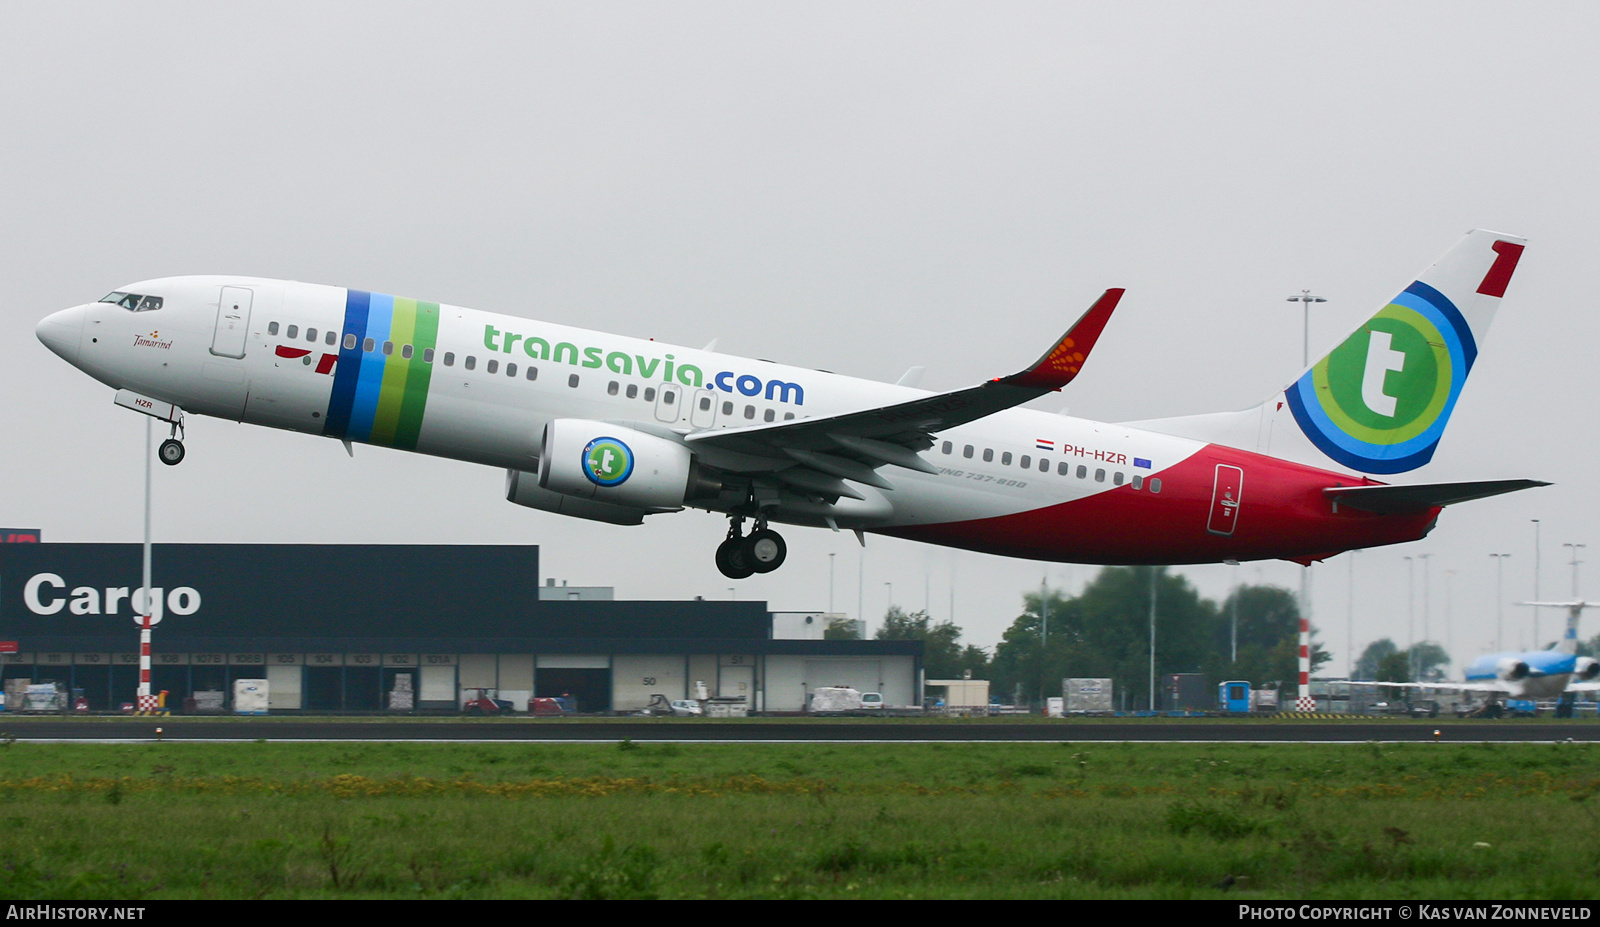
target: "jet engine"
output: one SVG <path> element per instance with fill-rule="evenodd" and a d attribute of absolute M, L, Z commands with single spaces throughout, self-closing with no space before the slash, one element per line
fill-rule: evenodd
<path fill-rule="evenodd" d="M 1508 682 L 1522 680 L 1529 675 L 1530 669 L 1527 663 L 1512 657 L 1507 657 L 1498 661 L 1496 665 L 1496 675 L 1500 680 Z"/>
<path fill-rule="evenodd" d="M 506 499 L 520 505 L 564 515 L 620 525 L 637 525 L 642 523 L 647 510 L 604 503 L 543 489 L 538 484 L 538 475 L 530 472 L 507 470 Z"/>
<path fill-rule="evenodd" d="M 616 424 L 580 419 L 555 419 L 544 430 L 539 466 L 538 484 L 543 489 L 601 503 L 652 512 L 681 510 L 697 478 L 691 451 L 681 443 Z"/>
<path fill-rule="evenodd" d="M 1580 680 L 1590 681 L 1600 678 L 1600 660 L 1588 657 L 1576 657 L 1573 675 Z"/>

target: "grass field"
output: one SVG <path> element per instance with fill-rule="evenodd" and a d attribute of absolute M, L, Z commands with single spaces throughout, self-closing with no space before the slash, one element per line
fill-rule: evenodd
<path fill-rule="evenodd" d="M 1600 896 L 1600 746 L 1581 744 L 1188 745 L 1130 744 L 685 745 L 679 744 L 49 744 L 0 741 L 0 895 L 8 899 L 323 898 L 1271 898 L 1568 899 Z"/>

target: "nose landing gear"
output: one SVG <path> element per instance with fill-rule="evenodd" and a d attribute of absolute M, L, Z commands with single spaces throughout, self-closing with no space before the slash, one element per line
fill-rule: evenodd
<path fill-rule="evenodd" d="M 777 569 L 786 559 L 786 543 L 778 533 L 766 527 L 766 518 L 758 516 L 755 530 L 746 537 L 741 537 L 743 517 L 735 516 L 730 519 L 730 529 L 727 537 L 717 548 L 715 558 L 719 570 L 728 578 L 743 579 L 757 573 L 767 573 Z"/>
<path fill-rule="evenodd" d="M 169 437 L 161 443 L 158 449 L 158 458 L 164 465 L 175 466 L 183 460 L 186 452 L 183 444 L 179 436 L 183 433 L 181 419 L 172 423 L 172 430 Z"/>

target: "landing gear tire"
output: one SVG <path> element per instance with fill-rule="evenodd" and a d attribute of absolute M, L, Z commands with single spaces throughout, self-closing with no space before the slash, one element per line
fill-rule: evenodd
<path fill-rule="evenodd" d="M 742 559 L 754 572 L 761 573 L 772 572 L 782 565 L 786 557 L 786 543 L 777 532 L 763 528 L 753 532 L 742 541 Z"/>
<path fill-rule="evenodd" d="M 739 537 L 730 537 L 718 546 L 715 556 L 716 565 L 721 573 L 730 579 L 745 579 L 757 571 L 749 566 L 743 550 L 744 539 Z"/>
<path fill-rule="evenodd" d="M 170 466 L 175 466 L 183 460 L 185 455 L 185 448 L 180 440 L 169 438 L 161 443 L 158 450 L 158 457 L 163 464 Z"/>

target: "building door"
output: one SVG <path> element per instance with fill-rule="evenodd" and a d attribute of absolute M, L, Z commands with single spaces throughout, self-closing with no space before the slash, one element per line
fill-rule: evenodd
<path fill-rule="evenodd" d="M 244 287 L 223 286 L 221 292 L 211 353 L 218 356 L 237 358 L 244 358 L 253 291 Z"/>
<path fill-rule="evenodd" d="M 1214 487 L 1207 528 L 1210 533 L 1230 537 L 1237 527 L 1242 491 L 1243 472 L 1240 467 L 1218 464 L 1215 470 Z"/>

